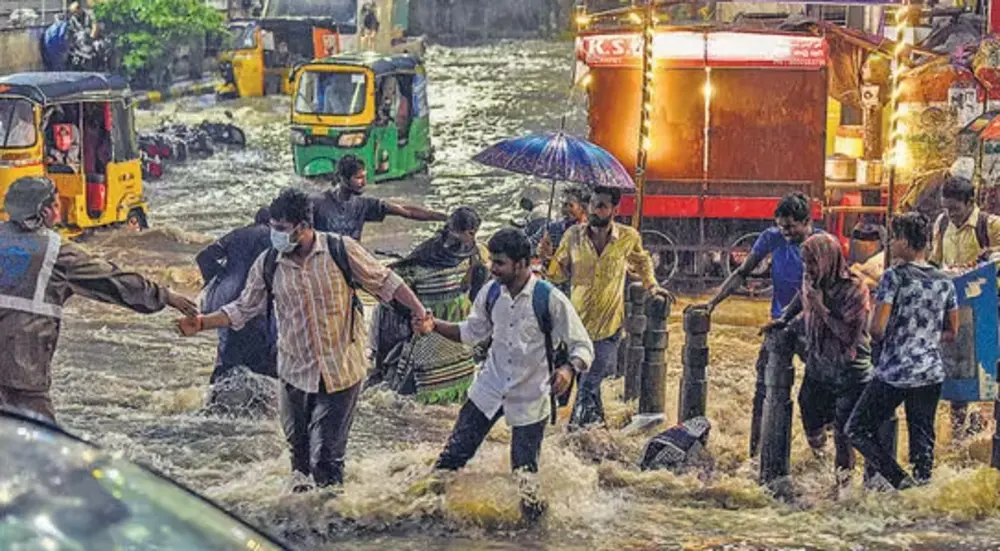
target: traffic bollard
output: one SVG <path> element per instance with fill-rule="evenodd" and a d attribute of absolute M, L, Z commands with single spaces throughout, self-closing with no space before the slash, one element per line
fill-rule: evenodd
<path fill-rule="evenodd" d="M 644 358 L 640 380 L 639 414 L 664 414 L 665 408 L 666 350 L 668 346 L 669 336 L 667 325 L 667 320 L 670 314 L 671 302 L 662 296 L 654 296 L 648 301 L 646 311 L 647 323 L 643 338 Z"/>
<path fill-rule="evenodd" d="M 629 288 L 629 300 L 632 304 L 632 316 L 626 320 L 626 330 L 628 334 L 628 346 L 626 356 L 624 393 L 624 400 L 629 401 L 639 398 L 641 387 L 641 376 L 642 364 L 645 358 L 643 342 L 647 322 L 646 311 L 646 303 L 648 296 L 648 291 L 639 283 L 634 283 Z"/>
<path fill-rule="evenodd" d="M 678 422 L 683 422 L 689 419 L 705 415 L 707 404 L 707 366 L 709 350 L 707 344 L 707 338 L 710 327 L 710 316 L 708 310 L 703 308 L 687 307 L 684 312 L 684 322 L 685 342 L 682 354 L 682 361 L 683 369 L 679 391 L 678 408 Z"/>
<path fill-rule="evenodd" d="M 777 480 L 788 476 L 790 469 L 791 428 L 793 404 L 791 397 L 791 389 L 794 379 L 794 370 L 792 362 L 795 350 L 796 338 L 795 333 L 786 329 L 771 330 L 766 338 L 768 356 L 765 374 L 766 393 L 763 407 L 761 444 L 760 479 L 761 484 L 769 484 Z"/>

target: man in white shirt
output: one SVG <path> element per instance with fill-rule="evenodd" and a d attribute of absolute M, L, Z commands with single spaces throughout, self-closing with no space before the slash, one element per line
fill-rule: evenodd
<path fill-rule="evenodd" d="M 457 470 L 463 467 L 474 455 L 494 424 L 503 416 L 512 428 L 511 453 L 512 470 L 518 474 L 522 487 L 521 514 L 528 520 L 535 520 L 544 512 L 545 506 L 534 493 L 535 476 L 544 429 L 551 412 L 550 393 L 558 396 L 568 391 L 574 375 L 586 371 L 593 360 L 593 345 L 571 302 L 563 293 L 536 278 L 530 270 L 531 245 L 526 235 L 519 230 L 502 229 L 490 239 L 491 271 L 496 283 L 488 283 L 478 294 L 469 317 L 463 323 L 453 324 L 429 316 L 415 323 L 416 332 L 425 334 L 434 331 L 451 340 L 472 345 L 492 337 L 492 343 L 489 354 L 469 391 L 469 398 L 463 406 L 450 438 L 435 465 L 436 469 Z M 547 302 L 552 344 L 565 344 L 567 361 L 558 361 L 550 375 L 545 338 L 535 306 L 537 287 L 547 286 Z"/>

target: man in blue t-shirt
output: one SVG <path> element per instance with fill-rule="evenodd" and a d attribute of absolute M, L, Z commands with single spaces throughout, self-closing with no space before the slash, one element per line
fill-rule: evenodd
<path fill-rule="evenodd" d="M 867 386 L 857 403 L 845 430 L 857 450 L 898 490 L 929 481 L 933 465 L 935 440 L 934 422 L 945 373 L 940 341 L 955 341 L 959 323 L 956 291 L 950 278 L 927 263 L 925 254 L 931 224 L 923 214 L 913 212 L 892 219 L 891 255 L 903 263 L 884 271 L 876 295 L 876 306 L 870 329 L 873 339 L 884 341 L 873 380 Z M 892 416 L 901 403 L 905 404 L 909 439 L 909 455 L 914 477 L 909 476 L 896 461 L 894 450 L 884 445 L 877 437 L 878 428 Z"/>
<path fill-rule="evenodd" d="M 796 295 L 802 286 L 803 268 L 799 245 L 807 238 L 818 231 L 813 228 L 809 198 L 801 192 L 786 194 L 779 203 L 774 213 L 776 226 L 766 230 L 759 236 L 742 265 L 725 280 L 717 294 L 704 307 L 711 313 L 715 307 L 743 285 L 760 263 L 770 256 L 773 292 L 770 317 L 777 320 Z M 765 395 L 764 372 L 768 357 L 766 347 L 762 345 L 757 362 L 757 380 L 754 398 L 750 440 L 750 456 L 758 455 L 761 430 L 761 420 Z M 804 347 L 800 347 L 799 356 L 803 358 Z"/>

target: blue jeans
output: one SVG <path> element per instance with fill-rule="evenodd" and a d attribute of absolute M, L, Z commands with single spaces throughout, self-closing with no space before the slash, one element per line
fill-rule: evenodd
<path fill-rule="evenodd" d="M 571 425 L 583 426 L 604 421 L 604 414 L 601 396 L 601 383 L 608 374 L 613 373 L 617 365 L 620 331 L 610 337 L 594 342 L 594 359 L 588 371 L 580 377 L 577 394 L 570 421 Z"/>

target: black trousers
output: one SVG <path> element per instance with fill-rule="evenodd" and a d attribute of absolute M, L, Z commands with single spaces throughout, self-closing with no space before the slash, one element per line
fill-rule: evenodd
<path fill-rule="evenodd" d="M 803 380 L 798 397 L 804 431 L 811 447 L 821 447 L 825 443 L 826 426 L 832 424 L 834 428 L 835 466 L 839 469 L 853 470 L 856 463 L 854 450 L 845 432 L 846 425 L 867 384 L 863 382 L 845 384 L 823 381 L 806 375 Z"/>
<path fill-rule="evenodd" d="M 875 378 L 869 383 L 858 402 L 847 424 L 846 431 L 851 441 L 857 449 L 893 486 L 898 488 L 907 475 L 889 449 L 878 437 L 877 433 L 881 424 L 892 417 L 896 409 L 901 403 L 905 405 L 906 417 L 909 435 L 909 458 L 913 468 L 913 477 L 919 482 L 927 482 L 931 477 L 934 457 L 935 435 L 934 422 L 942 384 L 937 384 L 914 388 L 897 388 Z"/>
<path fill-rule="evenodd" d="M 470 399 L 465 401 L 445 448 L 435 464 L 435 469 L 457 470 L 463 467 L 475 454 L 492 427 L 503 415 L 502 407 L 492 419 L 487 417 Z M 535 473 L 538 469 L 538 460 L 547 418 L 530 425 L 513 427 L 510 454 L 510 458 L 512 471 L 525 471 Z"/>
<path fill-rule="evenodd" d="M 349 431 L 353 420 L 354 411 L 361 388 L 361 383 L 340 391 L 328 393 L 320 383 L 320 392 L 312 393 L 301 390 L 282 381 L 279 396 L 280 415 L 285 436 L 290 447 L 292 469 L 306 475 L 311 475 L 319 487 L 343 483 L 343 466 Z"/>

